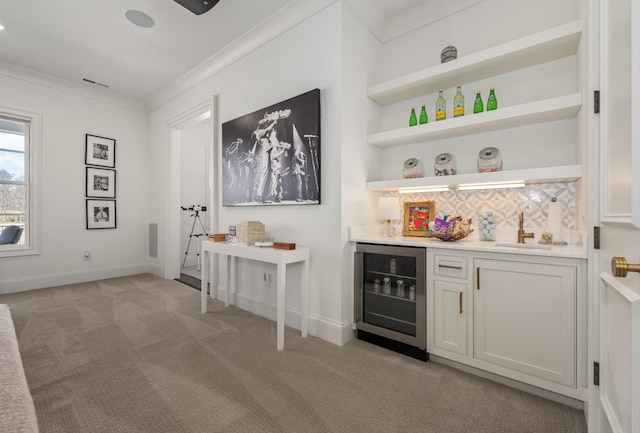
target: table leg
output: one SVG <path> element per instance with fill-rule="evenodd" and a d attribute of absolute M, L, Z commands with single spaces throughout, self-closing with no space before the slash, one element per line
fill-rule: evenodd
<path fill-rule="evenodd" d="M 231 293 L 230 304 L 235 306 L 235 299 L 237 288 L 237 262 L 235 256 L 230 256 L 231 264 L 229 278 L 230 278 L 229 283 L 229 289 Z"/>
<path fill-rule="evenodd" d="M 302 304 L 301 309 L 301 333 L 302 337 L 307 337 L 308 333 L 308 300 L 309 278 L 309 260 L 304 260 L 304 267 L 302 276 L 301 289 L 301 300 Z"/>
<path fill-rule="evenodd" d="M 207 312 L 207 290 L 209 275 L 209 252 L 203 250 L 202 256 L 203 264 L 201 272 L 201 313 L 203 314 Z"/>
<path fill-rule="evenodd" d="M 277 330 L 277 350 L 283 350 L 284 346 L 285 311 L 285 299 L 286 277 L 286 265 L 279 263 L 277 266 L 277 318 L 276 322 Z"/>
<path fill-rule="evenodd" d="M 228 255 L 226 255 L 226 270 L 227 268 L 226 276 L 225 297 L 225 306 L 229 306 L 230 290 L 230 277 L 231 257 Z"/>

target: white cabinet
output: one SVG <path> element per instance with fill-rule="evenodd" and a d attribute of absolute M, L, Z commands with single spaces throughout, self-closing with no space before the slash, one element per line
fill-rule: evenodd
<path fill-rule="evenodd" d="M 433 276 L 431 281 L 432 287 L 432 296 L 429 311 L 433 328 L 432 349 L 441 350 L 464 356 L 468 356 L 468 303 L 470 288 L 470 284 L 468 280 L 468 261 L 467 257 L 449 255 L 445 254 L 429 254 L 428 259 L 428 267 Z"/>
<path fill-rule="evenodd" d="M 572 267 L 501 260 L 474 259 L 476 274 L 474 297 L 474 358 L 573 388 L 576 386 L 576 268 Z"/>
<path fill-rule="evenodd" d="M 522 255 L 513 255 L 455 250 L 427 250 L 427 351 L 431 354 L 580 400 L 586 400 L 586 384 L 583 376 L 586 369 L 586 333 L 578 327 L 586 318 L 586 302 L 580 291 L 580 283 L 584 284 L 584 260 Z"/>
<path fill-rule="evenodd" d="M 433 278 L 434 304 L 434 346 L 441 349 L 466 356 L 468 352 L 467 348 L 468 344 L 467 331 L 468 318 L 466 305 L 468 297 L 467 284 L 459 282 L 454 282 L 441 279 Z"/>
<path fill-rule="evenodd" d="M 583 23 L 579 20 L 459 58 L 454 61 L 438 65 L 368 87 L 368 96 L 380 105 L 386 105 L 409 99 L 458 84 L 501 75 L 513 71 L 576 55 L 581 40 Z M 494 111 L 411 127 L 375 132 L 368 136 L 367 140 L 370 145 L 382 148 L 408 145 L 534 124 L 549 122 L 577 117 L 583 103 L 582 93 L 569 93 L 557 97 L 504 107 Z M 446 179 L 452 188 L 462 183 L 496 182 L 523 180 L 529 183 L 574 181 L 582 176 L 581 165 L 545 167 L 540 173 L 536 173 L 536 167 L 511 173 L 505 171 L 499 175 L 500 179 L 487 179 L 484 173 L 463 174 L 461 178 L 452 175 Z M 396 191 L 401 188 L 414 188 L 441 185 L 444 180 L 426 177 L 417 179 L 403 179 L 369 182 L 367 188 L 373 191 Z"/>

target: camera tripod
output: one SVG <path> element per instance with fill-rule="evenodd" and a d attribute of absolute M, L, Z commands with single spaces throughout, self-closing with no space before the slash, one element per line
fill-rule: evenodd
<path fill-rule="evenodd" d="M 198 238 L 201 236 L 207 236 L 207 232 L 200 218 L 199 214 L 200 210 L 206 211 L 206 207 L 197 207 L 193 206 L 189 208 L 181 207 L 182 210 L 186 210 L 194 212 L 190 216 L 194 218 L 186 249 L 184 258 L 182 266 L 185 266 L 191 242 L 193 237 Z M 196 226 L 196 221 L 200 223 L 203 233 L 194 234 Z M 200 246 L 198 243 L 197 248 L 197 262 L 198 270 L 200 270 L 200 261 L 199 256 Z"/>

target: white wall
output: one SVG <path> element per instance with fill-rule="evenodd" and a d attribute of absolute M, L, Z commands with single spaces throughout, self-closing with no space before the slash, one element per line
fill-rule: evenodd
<path fill-rule="evenodd" d="M 147 114 L 141 111 L 70 92 L 0 74 L 0 85 L 3 106 L 42 114 L 42 120 L 42 202 L 42 254 L 34 256 L 11 257 L 0 259 L 0 293 L 6 293 L 148 271 L 148 207 L 146 203 L 149 187 L 147 174 L 149 161 Z M 116 139 L 117 213 L 117 228 L 113 230 L 86 230 L 85 209 L 85 133 Z M 83 251 L 88 248 L 91 253 L 91 261 L 83 261 Z"/>
<path fill-rule="evenodd" d="M 370 71 L 379 64 L 379 54 L 381 45 L 367 27 L 354 8 L 344 1 L 342 7 L 341 94 L 342 165 L 341 170 L 342 185 L 341 208 L 342 276 L 342 309 L 341 316 L 344 323 L 351 323 L 353 315 L 353 246 L 349 241 L 348 227 L 366 224 L 375 224 L 377 193 L 367 192 L 366 187 L 369 175 L 379 167 L 380 149 L 367 145 L 366 138 L 370 116 L 375 104 L 366 96 Z"/>
<path fill-rule="evenodd" d="M 219 219 L 213 227 L 214 231 L 226 231 L 229 225 L 245 220 L 259 220 L 265 224 L 267 235 L 283 242 L 292 242 L 311 249 L 310 308 L 310 333 L 341 344 L 343 323 L 342 310 L 342 289 L 338 270 L 342 268 L 340 211 L 341 207 L 340 194 L 341 141 L 340 130 L 340 59 L 337 54 L 340 48 L 340 3 L 334 3 L 301 22 L 155 110 L 151 114 L 150 132 L 155 154 L 151 176 L 154 183 L 166 186 L 153 192 L 150 199 L 152 212 L 160 217 L 160 232 L 164 238 L 167 220 L 163 207 L 167 200 L 166 194 L 169 189 L 163 175 L 169 168 L 167 122 L 218 94 L 218 124 L 244 115 L 316 88 L 321 89 L 321 186 L 322 204 L 261 207 L 218 207 Z M 253 262 L 239 264 L 237 305 L 275 319 L 275 290 L 265 287 L 262 277 L 263 272 L 270 272 L 275 275 L 275 268 Z M 287 309 L 287 323 L 299 328 L 299 277 L 302 267 L 294 264 L 288 272 Z M 153 267 L 163 268 L 166 253 L 165 242 L 161 239 L 159 256 Z M 218 169 L 216 187 L 220 195 L 221 174 Z M 220 159 L 219 146 L 215 151 Z"/>

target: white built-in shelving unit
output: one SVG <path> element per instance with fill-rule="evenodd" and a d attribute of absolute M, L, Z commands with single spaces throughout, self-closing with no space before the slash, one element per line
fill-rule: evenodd
<path fill-rule="evenodd" d="M 453 87 L 461 82 L 471 82 L 559 59 L 575 55 L 581 39 L 583 24 L 581 20 L 570 23 L 497 46 L 448 62 L 368 87 L 368 96 L 380 105 L 387 105 L 436 91 L 441 88 Z M 378 132 L 367 136 L 368 144 L 382 149 L 419 143 L 560 120 L 575 118 L 582 107 L 583 99 L 580 92 L 508 107 L 492 111 L 416 126 Z M 375 191 L 396 191 L 400 188 L 413 188 L 437 186 L 447 183 L 450 188 L 465 183 L 521 181 L 536 183 L 575 181 L 582 177 L 582 167 L 578 165 L 556 167 L 536 168 L 488 173 L 474 173 L 443 177 L 431 177 L 368 182 L 367 189 Z"/>

